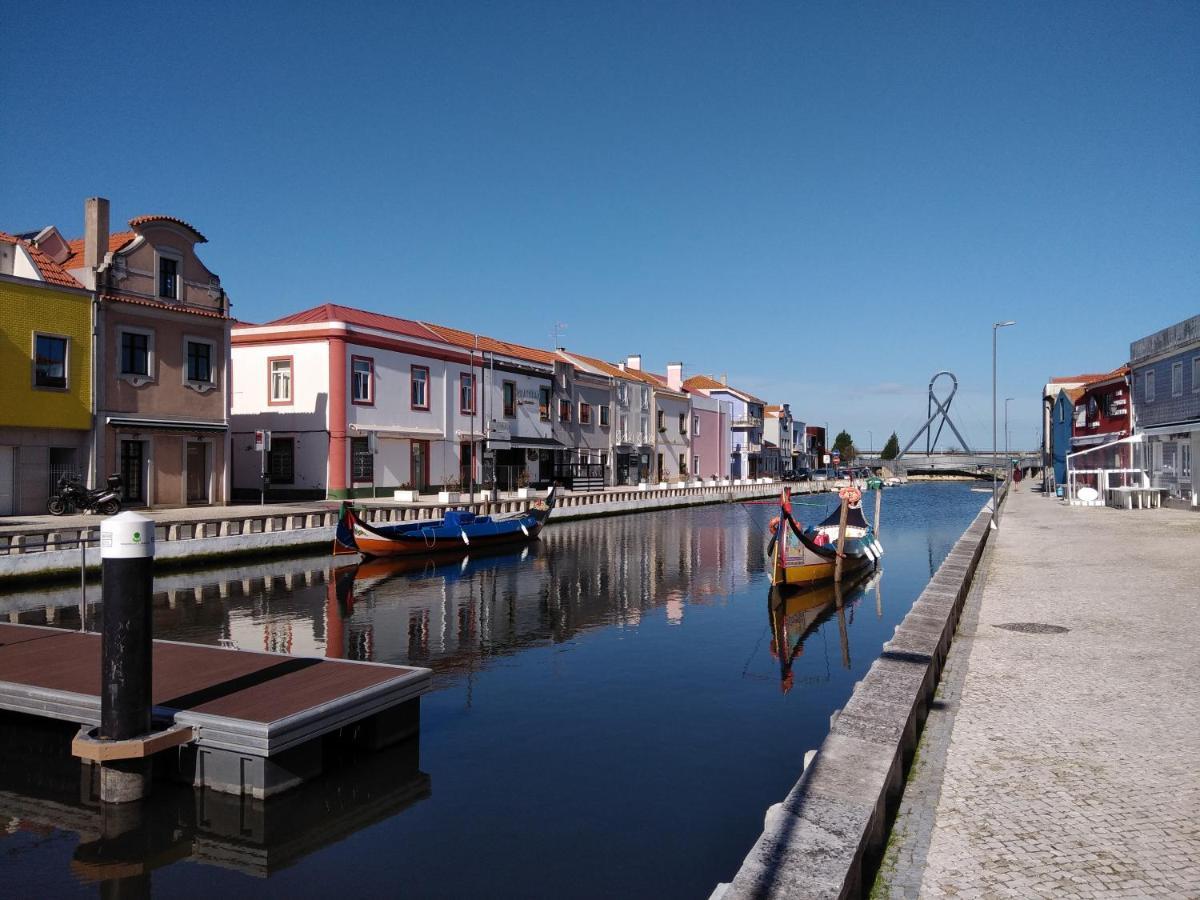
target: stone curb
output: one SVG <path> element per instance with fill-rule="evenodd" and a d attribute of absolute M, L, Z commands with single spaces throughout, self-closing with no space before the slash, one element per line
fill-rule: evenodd
<path fill-rule="evenodd" d="M 830 732 L 784 801 L 768 810 L 763 831 L 730 883 L 717 886 L 710 900 L 747 900 L 751 898 L 851 898 L 863 896 L 869 885 L 864 864 L 875 865 L 886 845 L 890 811 L 895 809 L 973 577 L 990 534 L 990 501 L 964 532 L 888 642 L 843 709 L 832 717 Z"/>

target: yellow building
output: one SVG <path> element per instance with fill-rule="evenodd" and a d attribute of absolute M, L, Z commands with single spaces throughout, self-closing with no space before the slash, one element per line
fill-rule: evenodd
<path fill-rule="evenodd" d="M 54 483 L 61 474 L 74 473 L 86 478 L 91 440 L 93 397 L 92 372 L 92 295 L 45 252 L 28 239 L 0 232 L 0 515 L 43 513 Z"/>

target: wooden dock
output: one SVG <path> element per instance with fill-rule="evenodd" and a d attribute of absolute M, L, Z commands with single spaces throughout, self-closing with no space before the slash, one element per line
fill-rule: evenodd
<path fill-rule="evenodd" d="M 184 752 L 163 754 L 156 762 L 156 773 L 169 766 L 167 774 L 221 791 L 263 797 L 286 789 L 322 771 L 322 740 L 335 733 L 361 744 L 383 746 L 416 733 L 419 723 L 419 697 L 431 688 L 431 673 L 428 669 L 351 661 L 299 657 L 156 640 L 153 649 L 153 699 L 155 728 L 191 727 L 193 736 Z M 95 727 L 100 721 L 101 642 L 98 634 L 0 623 L 0 709 Z"/>

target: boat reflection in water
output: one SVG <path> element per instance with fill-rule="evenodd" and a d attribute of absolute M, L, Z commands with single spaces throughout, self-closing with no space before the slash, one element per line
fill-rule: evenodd
<path fill-rule="evenodd" d="M 9 830 L 43 835 L 56 831 L 79 835 L 69 868 L 79 881 L 100 884 L 104 896 L 150 896 L 152 870 L 187 860 L 265 878 L 361 830 L 398 814 L 431 795 L 430 776 L 419 769 L 419 746 L 416 737 L 390 748 L 369 752 L 342 750 L 346 757 L 319 778 L 266 801 L 159 782 L 147 802 L 101 806 L 91 767 L 85 767 L 67 752 L 75 726 L 0 712 L 0 727 L 6 735 L 0 775 L 0 815 Z"/>
<path fill-rule="evenodd" d="M 851 665 L 848 628 L 852 623 L 856 607 L 865 594 L 874 587 L 877 617 L 882 617 L 882 601 L 880 587 L 882 571 L 877 569 L 838 584 L 832 583 L 813 588 L 772 587 L 767 598 L 771 633 L 771 653 L 780 665 L 781 691 L 786 694 L 794 687 L 793 663 L 804 654 L 804 642 L 832 617 L 837 616 L 842 666 L 848 670 Z"/>

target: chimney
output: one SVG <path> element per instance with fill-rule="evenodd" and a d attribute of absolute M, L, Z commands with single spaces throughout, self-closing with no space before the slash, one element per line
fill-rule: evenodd
<path fill-rule="evenodd" d="M 92 272 L 103 263 L 104 258 L 108 251 L 109 235 L 109 200 L 99 197 L 93 197 L 85 200 L 84 266 Z"/>
<path fill-rule="evenodd" d="M 683 362 L 675 362 L 667 364 L 667 382 L 670 389 L 677 391 L 682 391 L 682 382 Z"/>
<path fill-rule="evenodd" d="M 640 371 L 642 367 L 642 358 L 640 354 L 632 354 L 627 357 L 627 368 L 637 371 Z"/>
<path fill-rule="evenodd" d="M 721 384 L 725 386 L 727 386 L 727 377 L 726 373 L 722 373 L 721 378 Z"/>

